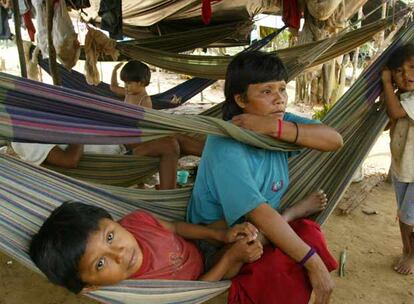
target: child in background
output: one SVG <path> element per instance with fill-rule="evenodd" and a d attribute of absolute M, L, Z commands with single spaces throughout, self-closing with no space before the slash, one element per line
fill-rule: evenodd
<path fill-rule="evenodd" d="M 233 277 L 237 274 L 243 263 L 252 262 L 260 258 L 263 251 L 261 243 L 257 240 L 257 229 L 250 223 L 241 224 L 226 230 L 216 229 L 184 222 L 171 222 L 158 219 L 144 211 L 136 211 L 115 222 L 105 209 L 76 202 L 66 202 L 54 210 L 31 241 L 29 252 L 32 259 L 49 280 L 76 293 L 95 290 L 100 286 L 116 284 L 125 279 L 163 279 L 216 281 Z M 185 239 L 203 239 L 230 245 L 224 247 L 212 268 L 203 274 L 203 257 L 195 245 Z"/>
<path fill-rule="evenodd" d="M 133 60 L 127 63 L 122 69 L 120 75 L 121 80 L 125 82 L 125 88 L 119 86 L 117 80 L 117 71 L 123 64 L 122 62 L 117 64 L 114 68 L 112 73 L 110 89 L 117 95 L 125 97 L 125 102 L 132 104 L 149 108 L 153 108 L 152 107 L 151 97 L 147 94 L 146 89 L 150 82 L 151 75 L 149 67 L 145 64 L 139 61 Z"/>
<path fill-rule="evenodd" d="M 391 124 L 390 133 L 391 141 L 390 145 L 392 158 L 391 165 L 391 170 L 398 208 L 399 223 L 403 246 L 402 256 L 394 267 L 397 272 L 405 275 L 414 273 L 414 44 L 408 44 L 397 49 L 391 56 L 386 67 L 382 73 L 382 80 L 385 100 L 388 114 Z"/>
<path fill-rule="evenodd" d="M 150 82 L 151 74 L 149 67 L 140 61 L 132 60 L 125 64 L 120 73 L 120 77 L 125 83 L 125 87 L 119 86 L 117 80 L 117 71 L 123 64 L 122 62 L 116 65 L 113 70 L 111 80 L 111 90 L 117 95 L 125 97 L 124 101 L 128 103 L 143 107 L 152 108 L 152 104 L 151 97 L 147 94 L 146 89 Z M 204 146 L 204 140 L 196 139 L 196 138 L 181 134 L 170 135 L 177 141 L 179 146 L 181 155 L 188 155 L 201 156 Z"/>

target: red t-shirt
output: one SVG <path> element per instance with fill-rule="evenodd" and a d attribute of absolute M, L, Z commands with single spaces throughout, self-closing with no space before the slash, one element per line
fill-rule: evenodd
<path fill-rule="evenodd" d="M 202 255 L 194 244 L 186 240 L 163 227 L 155 217 L 149 213 L 142 211 L 136 211 L 126 216 L 119 221 L 119 224 L 135 236 L 143 255 L 143 261 L 141 266 L 137 273 L 130 277 L 130 279 L 160 279 L 183 280 L 196 280 L 201 274 L 203 270 L 203 262 Z"/>

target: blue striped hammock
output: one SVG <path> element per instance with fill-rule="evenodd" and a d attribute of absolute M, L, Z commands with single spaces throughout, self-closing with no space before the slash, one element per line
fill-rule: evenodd
<path fill-rule="evenodd" d="M 180 84 L 162 93 L 156 94 L 151 96 L 153 108 L 158 109 L 174 108 L 184 103 L 205 89 L 217 80 L 195 77 Z M 69 71 L 58 63 L 58 71 L 62 79 L 62 86 L 68 88 L 81 91 L 87 93 L 94 94 L 106 97 L 114 98 L 119 100 L 121 98 L 110 90 L 110 86 L 103 82 L 99 83 L 96 87 L 88 84 L 84 75 L 74 70 Z M 241 52 L 247 52 L 253 50 L 258 50 L 262 48 L 266 45 L 287 27 L 283 27 L 254 43 L 243 51 Z M 47 72 L 49 73 L 49 66 L 48 59 L 39 60 L 39 65 Z"/>
<path fill-rule="evenodd" d="M 44 142 L 59 142 L 119 143 L 132 142 L 142 138 L 152 138 L 176 132 L 187 131 L 233 137 L 250 144 L 269 149 L 293 150 L 297 147 L 243 130 L 217 119 L 207 117 L 174 115 L 133 107 L 104 98 L 94 99 L 90 96 L 64 89 L 59 90 L 53 87 L 20 80 L 0 74 L 0 136 L 13 140 Z M 14 257 L 33 270 L 38 271 L 29 258 L 26 252 L 30 236 L 37 231 L 43 221 L 53 209 L 64 201 L 74 199 L 106 208 L 116 219 L 135 209 L 146 209 L 164 218 L 181 219 L 185 211 L 185 201 L 179 204 L 168 204 L 169 192 L 158 192 L 165 200 L 147 202 L 129 198 L 116 188 L 106 189 L 75 180 L 46 169 L 32 166 L 7 156 L 0 156 L 0 177 L 3 182 L 0 186 L 0 249 Z M 289 206 L 294 201 L 298 201 L 311 191 L 323 188 L 330 199 L 329 207 L 315 218 L 319 223 L 323 223 L 332 211 L 350 182 L 355 169 L 359 166 L 388 121 L 383 104 L 375 102 L 381 91 L 379 74 L 382 66 L 392 52 L 401 45 L 414 40 L 414 23 L 402 30 L 388 49 L 367 69 L 327 115 L 324 122 L 338 130 L 344 138 L 344 147 L 338 152 L 326 153 L 310 150 L 306 150 L 290 162 L 291 183 L 282 203 L 283 207 Z M 178 281 L 141 281 L 127 280 L 119 285 L 103 288 L 88 295 L 105 303 L 200 303 L 220 293 L 230 286 L 230 282 L 224 281 L 215 283 Z"/>

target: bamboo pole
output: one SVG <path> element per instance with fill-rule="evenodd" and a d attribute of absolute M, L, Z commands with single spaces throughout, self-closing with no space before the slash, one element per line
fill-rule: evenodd
<path fill-rule="evenodd" d="M 46 8 L 47 16 L 48 45 L 49 61 L 50 70 L 54 85 L 61 85 L 61 81 L 56 62 L 56 52 L 53 43 L 52 31 L 53 25 L 53 19 L 54 11 L 53 7 L 54 5 L 53 0 L 47 0 L 47 4 Z"/>
<path fill-rule="evenodd" d="M 18 0 L 13 0 L 13 14 L 14 18 L 15 28 L 16 45 L 18 50 L 20 67 L 21 73 L 21 77 L 27 78 L 27 74 L 26 63 L 24 53 L 23 44 L 21 36 L 21 20 L 20 13 L 19 4 Z"/>

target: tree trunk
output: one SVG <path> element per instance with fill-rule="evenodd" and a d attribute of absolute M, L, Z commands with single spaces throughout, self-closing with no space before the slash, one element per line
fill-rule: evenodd
<path fill-rule="evenodd" d="M 17 0 L 13 0 L 13 12 L 15 27 L 15 31 L 16 45 L 18 50 L 20 66 L 21 73 L 21 77 L 27 78 L 27 74 L 26 63 L 24 53 L 23 44 L 21 36 L 21 21 L 19 5 L 19 1 Z"/>
<path fill-rule="evenodd" d="M 61 85 L 61 81 L 59 73 L 57 68 L 56 57 L 56 53 L 53 42 L 52 32 L 53 24 L 54 8 L 54 4 L 53 0 L 47 0 L 46 6 L 47 18 L 48 44 L 49 62 L 50 70 L 54 85 Z"/>

